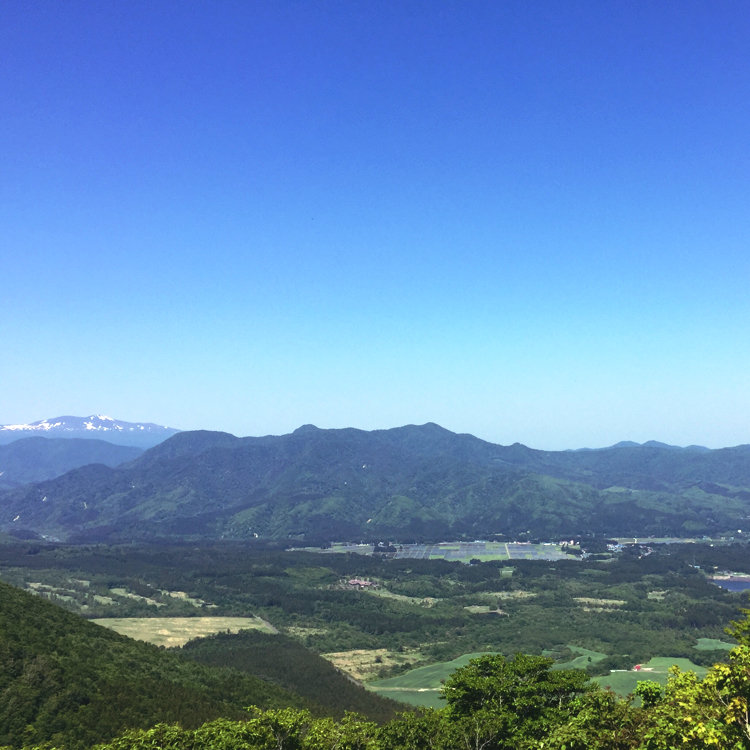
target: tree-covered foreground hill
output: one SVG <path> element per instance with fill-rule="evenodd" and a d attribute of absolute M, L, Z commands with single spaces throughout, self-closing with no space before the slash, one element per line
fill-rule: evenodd
<path fill-rule="evenodd" d="M 315 715 L 340 715 L 345 706 L 382 717 L 392 715 L 394 704 L 369 693 L 366 700 L 347 702 L 344 695 L 334 707 L 324 694 L 306 699 L 274 683 L 234 669 L 204 666 L 145 643 L 134 641 L 87 621 L 48 602 L 0 582 L 0 746 L 18 747 L 46 742 L 64 748 L 87 748 L 129 728 L 147 727 L 159 722 L 177 722 L 189 728 L 218 717 L 238 719 L 246 715 L 245 706 L 308 708 Z"/>
<path fill-rule="evenodd" d="M 620 446 L 594 451 L 536 451 L 521 445 L 500 446 L 430 424 L 367 432 L 355 429 L 323 430 L 308 426 L 284 436 L 237 438 L 229 434 L 202 431 L 177 434 L 126 465 L 112 468 L 101 465 L 84 466 L 57 478 L 3 492 L 0 504 L 0 530 L 72 541 L 123 541 L 165 539 L 304 539 L 313 542 L 353 539 L 412 541 L 502 535 L 548 538 L 594 534 L 624 536 L 708 534 L 740 529 L 750 510 L 750 446 L 739 446 L 718 451 L 657 446 Z"/>
<path fill-rule="evenodd" d="M 344 750 L 533 750 L 663 750 L 715 748 L 719 750 L 740 750 L 750 747 L 750 724 L 748 720 L 748 700 L 750 696 L 750 647 L 744 643 L 731 652 L 729 663 L 714 666 L 702 682 L 692 673 L 673 673 L 665 689 L 653 682 L 641 682 L 634 696 L 622 701 L 611 693 L 592 686 L 579 670 L 552 670 L 550 658 L 518 654 L 510 660 L 502 656 L 483 656 L 457 671 L 444 683 L 445 708 L 401 715 L 381 727 L 350 714 L 342 722 L 315 719 L 307 712 L 290 709 L 253 712 L 245 721 L 218 720 L 192 731 L 177 726 L 160 725 L 150 730 L 128 733 L 98 750 L 139 750 L 146 747 L 167 750 Z"/>

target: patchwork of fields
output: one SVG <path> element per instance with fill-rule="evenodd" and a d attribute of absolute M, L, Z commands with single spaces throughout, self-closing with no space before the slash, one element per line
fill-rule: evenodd
<path fill-rule="evenodd" d="M 565 553 L 561 545 L 557 543 L 492 542 L 479 540 L 471 542 L 444 542 L 433 544 L 410 544 L 396 545 L 393 552 L 387 553 L 395 559 L 418 559 L 422 560 L 439 559 L 466 562 L 473 560 L 487 561 L 496 560 L 546 560 L 575 559 Z M 352 553 L 366 555 L 373 554 L 373 545 L 363 544 L 335 543 L 328 549 L 313 549 L 307 550 L 330 553 Z"/>
<path fill-rule="evenodd" d="M 369 683 L 367 687 L 385 697 L 419 706 L 438 708 L 445 704 L 439 695 L 443 682 L 457 669 L 467 665 L 470 660 L 491 652 L 475 652 L 466 654 L 452 660 L 420 667 L 398 676 Z"/>
<path fill-rule="evenodd" d="M 179 646 L 199 637 L 251 629 L 281 633 L 328 660 L 378 694 L 416 705 L 441 706 L 440 689 L 450 673 L 481 653 L 542 653 L 555 659 L 555 668 L 585 668 L 601 684 L 621 694 L 630 693 L 640 679 L 665 683 L 672 663 L 704 675 L 706 666 L 722 659 L 732 645 L 723 640 L 725 626 L 738 616 L 745 599 L 714 585 L 713 578 L 746 566 L 748 548 L 666 545 L 643 556 L 637 548 L 600 561 L 567 554 L 567 545 L 477 541 L 383 547 L 376 555 L 372 545 L 335 545 L 328 550 L 253 550 L 241 545 L 210 548 L 157 548 L 71 550 L 67 548 L 38 548 L 30 556 L 24 547 L 0 549 L 1 577 L 127 636 L 167 647 Z"/>
<path fill-rule="evenodd" d="M 466 665 L 472 659 L 491 652 L 477 652 L 464 655 L 453 660 L 417 668 L 396 677 L 374 681 L 367 684 L 368 688 L 383 696 L 418 706 L 439 708 L 445 704 L 440 694 L 443 682 L 457 669 Z M 676 666 L 682 671 L 694 671 L 702 679 L 708 670 L 685 658 L 669 657 L 654 657 L 638 669 L 614 670 L 607 675 L 593 677 L 594 681 L 624 697 L 635 689 L 639 681 L 652 680 L 665 686 L 671 666 Z M 563 664 L 557 664 L 554 668 L 585 668 L 588 662 L 602 659 L 607 655 L 573 646 L 572 650 L 581 654 L 571 661 Z M 720 648 L 728 648 L 732 646 L 716 641 L 721 644 Z"/>

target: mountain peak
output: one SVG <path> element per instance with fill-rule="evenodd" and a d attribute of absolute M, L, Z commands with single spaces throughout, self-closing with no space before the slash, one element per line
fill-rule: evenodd
<path fill-rule="evenodd" d="M 36 436 L 55 438 L 96 438 L 119 444 L 132 445 L 140 447 L 150 447 L 179 431 L 175 429 L 145 422 L 128 422 L 105 415 L 92 414 L 88 416 L 82 417 L 68 415 L 45 419 L 26 424 L 16 424 L 0 425 L 0 444 L 6 444 L 23 437 Z"/>

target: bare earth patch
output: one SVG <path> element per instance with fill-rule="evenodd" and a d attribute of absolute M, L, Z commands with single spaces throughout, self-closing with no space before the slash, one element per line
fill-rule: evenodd
<path fill-rule="evenodd" d="M 256 617 L 156 617 L 152 618 L 99 618 L 92 621 L 131 638 L 148 642 L 165 647 L 182 646 L 190 640 L 220 632 L 236 633 L 244 629 L 257 629 L 273 633 L 278 632 L 268 622 Z"/>

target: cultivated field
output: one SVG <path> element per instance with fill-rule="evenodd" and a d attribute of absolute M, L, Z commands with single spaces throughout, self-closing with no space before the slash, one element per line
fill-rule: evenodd
<path fill-rule="evenodd" d="M 538 544 L 515 542 L 501 542 L 476 541 L 472 542 L 445 542 L 434 544 L 410 544 L 396 545 L 395 552 L 392 556 L 396 559 L 441 559 L 465 562 L 475 559 L 482 561 L 519 559 L 544 560 L 575 559 L 563 552 L 561 546 L 556 543 L 546 543 Z M 335 553 L 353 553 L 367 555 L 373 554 L 373 545 L 338 543 L 327 549 L 308 548 L 308 551 Z"/>
<path fill-rule="evenodd" d="M 384 648 L 380 649 L 360 649 L 338 652 L 325 653 L 321 655 L 338 668 L 360 681 L 365 681 L 377 676 L 383 669 L 415 662 L 422 658 L 418 651 L 393 651 Z"/>
<path fill-rule="evenodd" d="M 632 692 L 639 681 L 652 680 L 665 686 L 670 668 L 674 665 L 678 666 L 682 671 L 693 671 L 702 679 L 707 672 L 706 668 L 697 665 L 685 658 L 667 657 L 654 657 L 649 662 L 642 664 L 640 670 L 619 670 L 613 671 L 608 675 L 592 678 L 603 687 L 611 689 L 619 695 L 624 696 Z"/>
<path fill-rule="evenodd" d="M 92 621 L 128 637 L 167 647 L 182 646 L 190 640 L 222 632 L 236 633 L 244 629 L 260 629 L 266 632 L 278 632 L 267 621 L 255 617 L 155 617 L 153 618 L 99 618 Z"/>
<path fill-rule="evenodd" d="M 466 665 L 470 660 L 491 652 L 476 652 L 463 655 L 451 661 L 437 663 L 415 669 L 398 676 L 368 683 L 367 688 L 373 690 L 382 696 L 420 706 L 439 707 L 445 704 L 440 697 L 440 691 L 443 682 L 457 669 Z"/>
<path fill-rule="evenodd" d="M 444 681 L 454 670 L 466 665 L 470 659 L 480 656 L 486 652 L 478 652 L 464 655 L 453 660 L 416 668 L 396 677 L 368 682 L 367 687 L 381 695 L 415 705 L 439 708 L 444 704 L 440 697 L 440 690 Z M 632 692 L 639 681 L 650 680 L 665 684 L 671 667 L 676 664 L 682 671 L 695 671 L 701 679 L 707 672 L 706 668 L 697 665 L 688 659 L 672 657 L 656 657 L 641 665 L 641 670 L 615 670 L 608 675 L 592 678 L 599 684 L 623 696 Z M 606 654 L 575 646 L 569 646 L 578 656 L 563 664 L 557 664 L 555 668 L 572 668 L 585 669 L 587 665 L 606 658 Z M 712 639 L 700 639 L 701 643 L 695 648 L 731 648 L 731 645 Z"/>

